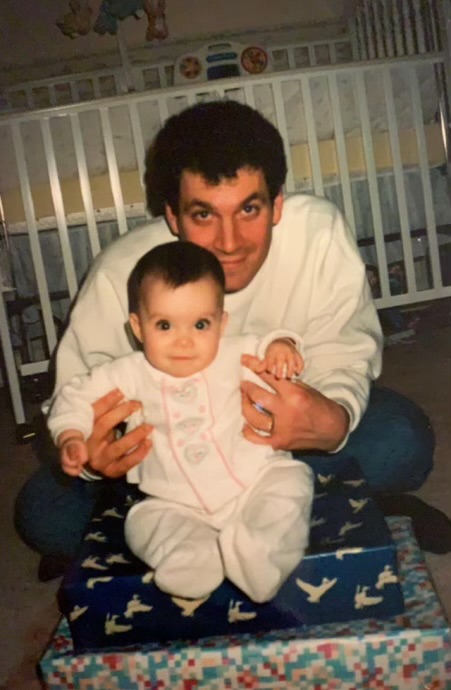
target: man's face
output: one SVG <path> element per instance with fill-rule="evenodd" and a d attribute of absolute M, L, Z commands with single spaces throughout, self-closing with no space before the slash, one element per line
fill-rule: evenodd
<path fill-rule="evenodd" d="M 209 250 L 218 258 L 224 270 L 226 279 L 226 292 L 231 293 L 244 289 L 252 280 L 266 259 L 272 239 L 272 227 L 280 221 L 283 199 L 281 191 L 272 205 L 263 172 L 250 168 L 241 168 L 234 178 L 222 180 L 218 185 L 209 184 L 202 175 L 188 171 L 183 172 L 180 184 L 180 196 L 178 213 L 174 214 L 170 208 L 166 206 L 166 217 L 172 232 L 182 240 L 190 241 Z"/>
<path fill-rule="evenodd" d="M 142 343 L 145 357 L 157 369 L 175 377 L 187 377 L 195 374 L 209 366 L 217 354 L 220 339 L 226 323 L 226 315 L 223 311 L 219 288 L 211 278 L 204 278 L 175 288 L 167 285 L 163 280 L 148 278 L 143 281 L 139 314 L 130 313 L 130 324 L 135 335 Z"/>

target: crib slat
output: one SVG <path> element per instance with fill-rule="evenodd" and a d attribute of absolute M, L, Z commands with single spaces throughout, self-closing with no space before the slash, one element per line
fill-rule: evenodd
<path fill-rule="evenodd" d="M 409 0 L 402 0 L 402 13 L 403 29 L 403 33 L 406 43 L 407 54 L 411 55 L 415 54 L 415 50 L 413 36 L 413 27 L 411 19 L 411 14 Z"/>
<path fill-rule="evenodd" d="M 396 56 L 403 56 L 405 53 L 403 41 L 403 25 L 402 20 L 397 1 L 393 5 L 394 32 L 395 34 Z"/>
<path fill-rule="evenodd" d="M 409 78 L 414 120 L 418 146 L 420 169 L 423 189 L 425 208 L 426 225 L 431 264 L 433 284 L 434 288 L 442 287 L 443 283 L 441 273 L 437 234 L 429 169 L 428 155 L 423 120 L 417 72 L 413 68 L 409 68 Z"/>
<path fill-rule="evenodd" d="M 70 113 L 70 119 L 77 163 L 80 187 L 86 217 L 86 221 L 88 229 L 88 235 L 92 254 L 94 258 L 100 250 L 100 244 L 90 184 L 89 181 L 89 174 L 80 123 L 79 113 Z"/>
<path fill-rule="evenodd" d="M 20 182 L 20 187 L 23 204 L 33 263 L 44 325 L 49 350 L 51 353 L 56 345 L 56 334 L 44 265 L 38 234 L 34 205 L 25 157 L 23 141 L 20 129 L 20 121 L 16 120 L 11 123 L 12 136 Z"/>
<path fill-rule="evenodd" d="M 315 66 L 317 63 L 316 57 L 316 53 L 314 49 L 314 46 L 310 44 L 308 47 L 309 66 Z"/>
<path fill-rule="evenodd" d="M 34 106 L 34 101 L 33 90 L 31 87 L 27 87 L 26 89 L 25 87 L 25 93 L 26 97 L 27 105 L 30 109 L 32 109 L 36 106 Z"/>
<path fill-rule="evenodd" d="M 218 99 L 221 100 L 227 97 L 227 93 L 225 89 L 222 87 L 218 85 L 217 89 L 216 90 L 216 94 Z M 234 90 L 232 89 L 231 89 L 232 91 Z M 211 91 L 210 94 L 211 96 Z"/>
<path fill-rule="evenodd" d="M 254 93 L 253 88 L 250 83 L 246 83 L 244 87 L 244 91 L 245 99 L 246 104 L 253 108 L 255 108 L 255 104 Z"/>
<path fill-rule="evenodd" d="M 55 153 L 50 129 L 49 118 L 43 118 L 40 123 L 44 144 L 51 192 L 57 225 L 68 288 L 71 299 L 75 297 L 78 287 L 76 275 L 68 233 L 63 200 L 57 167 Z"/>
<path fill-rule="evenodd" d="M 392 14 L 391 15 L 392 3 L 388 0 L 382 0 L 383 5 L 383 14 L 384 34 L 386 43 L 387 53 L 387 57 L 393 57 L 395 54 L 393 30 L 393 26 L 394 20 Z"/>
<path fill-rule="evenodd" d="M 336 42 L 331 41 L 329 45 L 329 50 L 330 60 L 331 64 L 336 64 L 337 62 L 337 57 Z"/>
<path fill-rule="evenodd" d="M 193 91 L 189 91 L 187 95 L 187 106 L 193 106 L 196 102 L 196 96 L 197 94 Z"/>
<path fill-rule="evenodd" d="M 113 77 L 115 86 L 116 94 L 122 94 L 127 92 L 127 87 L 123 70 L 116 70 L 113 73 Z"/>
<path fill-rule="evenodd" d="M 51 105 L 54 106 L 58 105 L 57 100 L 55 88 L 55 85 L 51 84 L 48 87 L 49 96 L 49 100 Z"/>
<path fill-rule="evenodd" d="M 314 193 L 319 196 L 324 196 L 324 190 L 320 159 L 318 142 L 316 132 L 315 122 L 310 87 L 310 78 L 306 75 L 301 75 L 301 84 L 305 118 L 306 123 L 311 167 Z"/>
<path fill-rule="evenodd" d="M 358 44 L 358 48 L 359 52 L 358 58 L 363 61 L 368 59 L 367 47 L 365 38 L 364 21 L 364 17 L 362 9 L 360 9 L 360 12 L 356 20 L 356 32 Z"/>
<path fill-rule="evenodd" d="M 369 59 L 372 60 L 376 58 L 376 50 L 374 42 L 373 32 L 372 25 L 372 9 L 371 5 L 370 0 L 364 0 L 364 12 L 366 32 L 366 41 Z"/>
<path fill-rule="evenodd" d="M 287 49 L 288 61 L 288 65 L 289 69 L 295 69 L 296 67 L 296 62 L 295 57 L 294 50 L 293 46 L 289 46 Z"/>
<path fill-rule="evenodd" d="M 430 23 L 432 44 L 431 51 L 437 52 L 441 50 L 441 43 L 438 31 L 438 27 L 436 9 L 436 0 L 427 0 L 428 13 L 430 20 L 429 25 Z M 447 7 L 443 2 L 443 12 L 450 14 L 449 3 Z M 448 46 L 448 49 L 451 50 L 451 46 Z M 446 22 L 446 15 L 444 18 Z"/>
<path fill-rule="evenodd" d="M 381 18 L 381 11 L 382 9 L 378 1 L 373 6 L 374 15 L 374 19 L 376 35 L 377 55 L 378 58 L 386 57 L 386 51 L 384 46 L 383 37 L 384 33 L 383 30 L 383 26 Z"/>
<path fill-rule="evenodd" d="M 367 96 L 364 79 L 364 73 L 360 71 L 356 75 L 355 87 L 356 99 L 359 108 L 364 151 L 366 164 L 374 232 L 374 239 L 376 251 L 377 263 L 382 300 L 389 298 L 390 294 L 387 259 L 384 238 L 384 229 L 382 221 L 381 209 L 376 167 L 374 153 L 373 142 Z"/>
<path fill-rule="evenodd" d="M 98 77 L 94 74 L 91 80 L 93 88 L 94 96 L 95 99 L 100 99 L 101 97 L 100 81 Z"/>
<path fill-rule="evenodd" d="M 169 115 L 168 106 L 168 96 L 161 96 L 163 97 L 158 97 L 157 101 L 158 105 L 159 115 L 161 125 L 163 125 Z"/>
<path fill-rule="evenodd" d="M 413 10 L 414 14 L 415 30 L 417 41 L 417 52 L 421 54 L 426 52 L 425 30 L 422 16 L 421 11 L 421 4 L 420 0 L 413 0 Z"/>
<path fill-rule="evenodd" d="M 144 167 L 145 147 L 141 125 L 138 113 L 136 101 L 133 101 L 128 104 L 129 114 L 137 162 L 139 174 L 139 178 L 142 184 L 144 176 Z"/>
<path fill-rule="evenodd" d="M 337 80 L 336 73 L 331 73 L 328 77 L 329 92 L 330 101 L 332 109 L 335 134 L 335 141 L 343 196 L 345 215 L 355 238 L 356 232 L 355 217 L 351 189 L 348 163 L 342 116 L 341 114 L 339 93 L 337 86 Z"/>
<path fill-rule="evenodd" d="M 161 88 L 165 88 L 169 85 L 168 82 L 166 73 L 165 66 L 164 64 L 160 64 L 159 66 L 158 64 L 158 69 L 159 83 Z"/>
<path fill-rule="evenodd" d="M 125 212 L 123 197 L 121 184 L 114 144 L 109 114 L 109 110 L 105 107 L 99 108 L 103 136 L 110 179 L 111 189 L 115 206 L 119 234 L 125 234 L 128 229 L 127 220 Z"/>
<path fill-rule="evenodd" d="M 276 126 L 282 137 L 284 144 L 285 151 L 287 152 L 287 160 L 288 168 L 285 186 L 288 193 L 295 192 L 295 184 L 293 172 L 293 167 L 291 159 L 289 155 L 290 149 L 290 145 L 288 133 L 287 124 L 280 80 L 277 80 L 273 85 L 273 98 L 275 107 L 276 121 Z"/>
<path fill-rule="evenodd" d="M 383 76 L 384 90 L 388 120 L 388 127 L 394 171 L 394 178 L 397 196 L 403 254 L 407 287 L 407 290 L 410 295 L 417 292 L 410 232 L 408 212 L 404 180 L 402 161 L 393 92 L 391 73 L 389 69 L 383 69 Z"/>
<path fill-rule="evenodd" d="M 8 324 L 8 320 L 3 297 L 3 291 L 0 285 L 0 343 L 3 355 L 10 394 L 16 423 L 21 424 L 25 423 L 25 413 L 21 395 L 19 381 L 10 335 Z"/>
<path fill-rule="evenodd" d="M 69 81 L 70 89 L 71 94 L 72 102 L 79 102 L 80 98 L 78 89 L 76 81 L 72 80 Z"/>

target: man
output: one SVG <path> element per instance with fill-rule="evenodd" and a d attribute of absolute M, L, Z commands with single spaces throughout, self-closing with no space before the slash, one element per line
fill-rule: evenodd
<path fill-rule="evenodd" d="M 291 450 L 328 472 L 333 471 L 334 453 L 355 456 L 374 492 L 407 491 L 421 486 L 432 466 L 433 434 L 426 417 L 415 405 L 395 393 L 371 387 L 381 370 L 382 336 L 363 265 L 349 229 L 337 209 L 325 200 L 299 194 L 284 201 L 282 188 L 287 170 L 282 141 L 276 129 L 253 109 L 232 101 L 196 105 L 169 119 L 159 133 L 146 159 L 145 183 L 149 210 L 159 217 L 154 223 L 127 233 L 96 259 L 71 313 L 71 318 L 56 355 L 56 387 L 93 366 L 131 351 L 133 344 L 126 329 L 127 315 L 126 285 L 129 272 L 138 258 L 155 245 L 171 240 L 191 241 L 212 251 L 222 264 L 226 278 L 226 309 L 229 313 L 228 333 L 250 332 L 260 334 L 282 326 L 300 333 L 305 341 L 306 370 L 302 384 L 276 380 L 267 373 L 261 378 L 273 388 L 273 393 L 248 382 L 243 384 L 244 436 L 256 443 L 270 443 L 274 448 Z M 30 479 L 16 500 L 16 525 L 24 540 L 45 555 L 71 555 L 78 544 L 100 490 L 122 486 L 125 473 L 141 461 L 151 445 L 151 426 L 144 425 L 113 441 L 113 429 L 137 409 L 137 402 L 124 400 L 120 391 L 113 391 L 94 405 L 95 426 L 89 443 L 90 464 L 84 480 L 63 478 L 58 468 L 47 463 Z M 269 438 L 262 438 L 257 431 L 271 432 Z"/>

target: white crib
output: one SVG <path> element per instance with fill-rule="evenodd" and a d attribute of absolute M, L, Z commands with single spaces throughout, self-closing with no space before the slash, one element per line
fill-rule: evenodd
<path fill-rule="evenodd" d="M 132 63 L 127 59 L 123 65 L 89 72 L 79 73 L 15 84 L 6 88 L 4 93 L 7 106 L 11 110 L 44 108 L 112 96 L 135 91 L 153 90 L 170 87 L 177 83 L 177 72 L 179 60 L 166 60 L 150 63 Z M 350 36 L 343 36 L 339 38 L 299 42 L 293 44 L 269 46 L 267 52 L 272 71 L 279 71 L 323 64 L 332 64 L 348 62 L 354 58 L 353 50 L 358 46 L 356 40 L 352 41 Z"/>
<path fill-rule="evenodd" d="M 408 304 L 451 295 L 451 278 L 448 261 L 451 242 L 451 212 L 448 135 L 449 124 L 444 57 L 442 52 L 417 51 L 417 55 L 303 67 L 271 72 L 255 77 L 228 79 L 128 93 L 44 109 L 14 112 L 0 118 L 0 190 L 13 283 L 4 275 L 3 298 L 0 302 L 0 331 L 6 370 L 17 424 L 26 420 L 21 390 L 22 377 L 45 372 L 69 306 L 88 267 L 99 250 L 118 235 L 147 220 L 142 188 L 143 153 L 168 115 L 200 100 L 234 98 L 256 107 L 278 127 L 284 140 L 289 167 L 285 193 L 301 191 L 327 196 L 343 210 L 355 234 L 372 283 L 378 308 Z M 363 1 L 352 44 L 354 57 L 371 48 L 361 27 L 364 19 L 374 28 L 377 24 L 373 9 Z M 314 46 L 307 46 L 307 54 L 316 55 Z M 391 45 L 386 36 L 382 45 Z"/>

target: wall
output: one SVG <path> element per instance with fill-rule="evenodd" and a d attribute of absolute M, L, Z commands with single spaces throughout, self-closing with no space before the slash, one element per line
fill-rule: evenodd
<path fill-rule="evenodd" d="M 166 0 L 166 13 L 170 36 L 162 43 L 145 43 L 146 17 L 139 20 L 129 17 L 121 23 L 124 38 L 131 58 L 148 60 L 170 58 L 184 52 L 186 45 L 203 44 L 207 38 L 248 33 L 267 42 L 292 33 L 296 40 L 310 40 L 324 34 L 326 26 L 327 35 L 332 36 L 343 32 L 346 26 L 346 14 L 354 0 L 316 0 L 309 2 L 301 0 L 211 0 Z M 1 11 L 0 53 L 3 57 L 0 72 L 0 86 L 15 82 L 99 68 L 120 62 L 116 36 L 99 36 L 92 31 L 86 36 L 78 36 L 74 39 L 64 36 L 56 25 L 56 20 L 69 11 L 68 1 L 42 0 L 34 4 L 27 0 L 1 0 Z M 101 0 L 89 0 L 95 18 Z"/>

